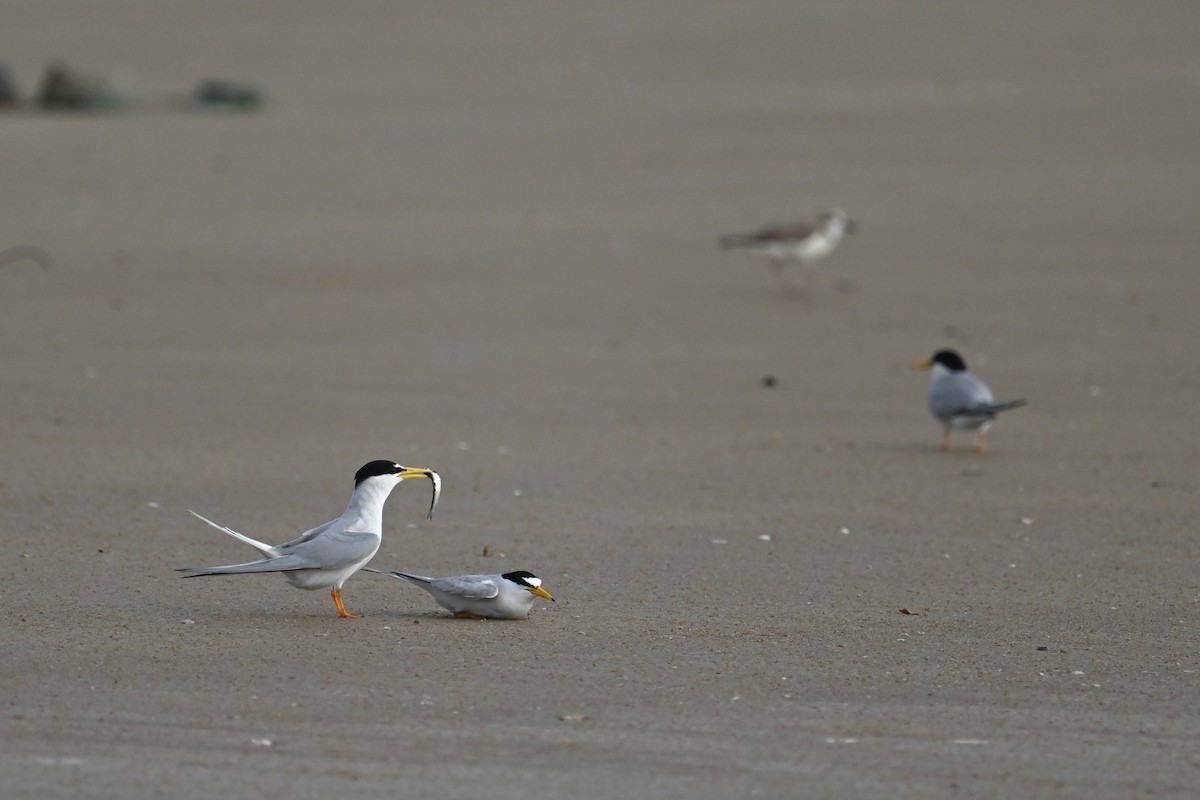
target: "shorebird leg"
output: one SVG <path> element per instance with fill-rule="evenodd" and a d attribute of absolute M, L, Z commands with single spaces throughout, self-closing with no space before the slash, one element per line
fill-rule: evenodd
<path fill-rule="evenodd" d="M 944 429 L 944 434 L 940 449 L 943 452 L 950 452 L 950 447 L 951 433 L 949 428 Z"/>
<path fill-rule="evenodd" d="M 349 613 L 345 608 L 342 598 L 341 592 L 339 588 L 333 587 L 335 588 L 331 588 L 331 596 L 337 608 L 339 618 L 358 618 L 360 615 Z"/>
<path fill-rule="evenodd" d="M 976 452 L 982 454 L 986 452 L 986 432 L 982 430 L 976 434 Z"/>

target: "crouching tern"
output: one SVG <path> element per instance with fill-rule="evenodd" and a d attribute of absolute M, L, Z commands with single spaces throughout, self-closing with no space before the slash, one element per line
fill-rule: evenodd
<path fill-rule="evenodd" d="M 424 468 L 406 467 L 392 461 L 376 460 L 365 465 L 355 474 L 355 487 L 346 510 L 340 517 L 306 532 L 292 541 L 276 546 L 265 544 L 212 521 L 192 511 L 193 515 L 221 531 L 257 549 L 265 557 L 257 561 L 224 566 L 180 568 L 176 571 L 187 573 L 184 577 L 215 575 L 278 572 L 295 587 L 303 589 L 329 589 L 340 618 L 353 618 L 359 616 L 346 611 L 341 594 L 342 585 L 377 553 L 382 541 L 382 513 L 385 502 L 395 486 L 407 479 L 430 479 L 433 485 L 433 496 L 427 517 L 431 519 L 440 495 L 441 479 L 435 471 Z"/>
<path fill-rule="evenodd" d="M 788 293 L 797 292 L 796 287 L 786 278 L 783 269 L 788 261 L 798 262 L 806 271 L 802 274 L 808 277 L 807 269 L 811 263 L 827 255 L 834 250 L 846 234 L 854 234 L 858 225 L 841 209 L 833 208 L 819 213 L 814 221 L 803 220 L 787 224 L 768 225 L 750 232 L 730 234 L 720 237 L 718 243 L 721 250 L 740 249 L 766 258 L 774 276 Z"/>
<path fill-rule="evenodd" d="M 411 583 L 427 591 L 437 603 L 460 618 L 525 619 L 530 615 L 535 596 L 554 602 L 553 597 L 541 587 L 541 580 L 527 571 L 518 571 L 501 574 L 471 575 L 437 578 L 365 568 L 365 571 L 386 575 Z"/>
<path fill-rule="evenodd" d="M 999 413 L 1026 405 L 1023 399 L 996 403 L 989 387 L 969 371 L 963 358 L 953 349 L 938 350 L 930 359 L 912 365 L 915 370 L 932 370 L 928 404 L 930 412 L 945 427 L 941 450 L 948 451 L 950 447 L 951 430 L 956 429 L 976 430 L 976 450 L 982 454 L 986 449 L 986 432 Z"/>

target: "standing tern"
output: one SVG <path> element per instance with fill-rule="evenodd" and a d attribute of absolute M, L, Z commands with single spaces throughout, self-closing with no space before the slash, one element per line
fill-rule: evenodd
<path fill-rule="evenodd" d="M 180 568 L 176 571 L 187 573 L 184 577 L 213 575 L 278 572 L 293 586 L 303 589 L 329 589 L 340 618 L 353 618 L 359 616 L 346 611 L 340 591 L 347 579 L 364 566 L 378 552 L 382 539 L 382 515 L 384 504 L 394 487 L 406 479 L 430 479 L 433 485 L 433 494 L 428 516 L 430 520 L 439 498 L 441 477 L 431 469 L 408 467 L 386 460 L 375 460 L 363 466 L 355 475 L 355 487 L 346 510 L 340 517 L 306 532 L 292 541 L 276 546 L 265 544 L 212 521 L 192 511 L 193 515 L 221 531 L 257 549 L 265 558 L 251 562 L 224 566 Z"/>
<path fill-rule="evenodd" d="M 989 387 L 969 371 L 963 358 L 953 349 L 938 350 L 930 359 L 912 365 L 915 370 L 932 370 L 928 404 L 930 412 L 945 427 L 941 450 L 949 452 L 951 432 L 955 428 L 976 431 L 976 451 L 982 453 L 986 451 L 986 432 L 999 413 L 1026 405 L 1024 399 L 996 403 Z"/>
<path fill-rule="evenodd" d="M 429 593 L 437 603 L 460 618 L 525 619 L 530 615 L 535 596 L 554 601 L 553 597 L 541 587 L 541 580 L 528 571 L 518 571 L 501 574 L 471 575 L 437 578 L 366 568 L 366 571 L 387 575 L 417 585 Z"/>
<path fill-rule="evenodd" d="M 813 222 L 805 220 L 787 224 L 765 226 L 751 232 L 725 235 L 718 240 L 721 250 L 740 249 L 767 258 L 772 273 L 788 293 L 794 293 L 797 289 L 786 277 L 783 271 L 784 265 L 789 261 L 797 262 L 806 270 L 803 274 L 808 277 L 807 267 L 813 262 L 829 254 L 840 242 L 845 235 L 856 233 L 857 224 L 842 209 L 834 208 L 821 212 Z"/>

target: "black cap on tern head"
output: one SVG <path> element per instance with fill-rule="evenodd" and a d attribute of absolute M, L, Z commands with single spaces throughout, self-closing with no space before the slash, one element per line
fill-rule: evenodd
<path fill-rule="evenodd" d="M 387 460 L 375 460 L 366 464 L 358 470 L 355 476 L 355 485 L 356 489 L 364 480 L 374 477 L 385 475 L 395 475 L 403 472 L 405 468 L 401 465 L 393 461 Z"/>
<path fill-rule="evenodd" d="M 541 582 L 536 576 L 529 572 L 524 570 L 504 573 L 501 577 L 518 584 L 533 588 L 540 586 Z"/>
<path fill-rule="evenodd" d="M 544 590 L 541 586 L 541 580 L 530 572 L 521 570 L 502 574 L 501 578 L 513 583 L 525 589 L 531 594 L 547 600 L 554 601 L 554 597 Z"/>
<path fill-rule="evenodd" d="M 949 349 L 944 349 L 936 352 L 929 361 L 933 364 L 940 364 L 944 367 L 952 372 L 962 372 L 967 370 L 967 366 L 962 358 L 956 351 Z"/>

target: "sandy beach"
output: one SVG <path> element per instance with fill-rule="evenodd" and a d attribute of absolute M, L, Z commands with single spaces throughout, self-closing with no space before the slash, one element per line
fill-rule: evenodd
<path fill-rule="evenodd" d="M 1193 798 L 1200 792 L 1200 404 L 1199 50 L 1200 8 L 1192 4 L 598 3 L 47 2 L 6 3 L 0 56 L 28 95 L 51 59 L 100 75 L 129 99 L 181 96 L 206 77 L 245 81 L 267 93 L 259 112 L 194 112 L 141 102 L 111 113 L 0 112 L 0 248 L 35 244 L 54 260 L 0 266 L 0 512 L 5 550 L 0 786 L 4 798 L 959 798 Z M 327 591 L 299 592 L 272 575 L 180 579 L 174 568 L 250 560 L 250 549 L 200 523 L 188 509 L 275 544 L 342 513 L 359 466 L 378 457 L 438 470 L 446 484 L 436 516 L 427 522 L 428 485 L 403 484 L 389 499 L 376 567 L 436 575 L 530 569 L 554 596 L 523 622 L 454 620 L 417 588 L 361 572 L 343 590 L 354 620 L 338 619 Z M 758 260 L 716 249 L 718 235 L 804 216 L 836 204 L 862 226 L 819 265 L 836 279 L 787 297 Z M 955 347 L 1000 398 L 1030 401 L 995 424 L 984 456 L 962 435 L 948 455 L 925 405 L 929 376 L 909 368 L 939 347 Z"/>

